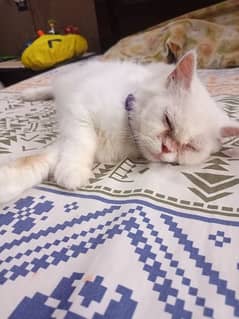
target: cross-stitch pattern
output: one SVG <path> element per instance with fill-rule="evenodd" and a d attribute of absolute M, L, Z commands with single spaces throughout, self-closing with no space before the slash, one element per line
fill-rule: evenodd
<path fill-rule="evenodd" d="M 48 181 L 24 192 L 20 197 L 0 207 L 0 319 L 23 319 L 149 319 L 239 318 L 239 256 L 238 252 L 239 230 L 239 138 L 224 139 L 223 148 L 204 163 L 195 167 L 182 167 L 125 158 L 115 165 L 95 162 L 93 174 L 89 184 L 76 192 L 68 191 Z M 55 73 L 65 72 L 63 68 L 52 71 L 9 88 L 0 92 L 0 162 L 11 156 L 23 155 L 38 151 L 55 140 L 58 133 L 54 101 L 23 102 L 19 92 L 23 87 L 46 85 Z M 238 90 L 239 82 L 238 69 L 201 71 L 200 75 L 207 84 L 219 106 L 224 108 L 232 118 L 238 119 L 239 101 Z"/>

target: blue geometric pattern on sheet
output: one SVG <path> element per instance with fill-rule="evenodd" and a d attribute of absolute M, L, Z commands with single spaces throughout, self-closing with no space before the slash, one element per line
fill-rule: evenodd
<path fill-rule="evenodd" d="M 48 219 L 48 214 L 54 206 L 53 207 L 53 202 L 45 200 L 43 199 L 46 197 L 42 196 L 40 197 L 40 201 L 36 202 L 34 198 L 30 196 L 19 200 L 15 203 L 14 207 L 9 210 L 9 207 L 5 207 L 3 210 L 8 212 L 5 214 L 0 216 L 0 226 L 7 225 L 13 228 L 13 233 L 20 234 L 25 231 L 31 230 L 34 225 L 38 222 Z M 6 233 L 4 232 L 6 231 L 3 227 L 0 234 Z"/>
<path fill-rule="evenodd" d="M 224 147 L 198 167 L 184 167 L 134 161 L 127 159 L 116 165 L 96 164 L 89 186 L 75 192 L 70 192 L 52 185 L 39 185 L 23 194 L 21 199 L 5 207 L 0 204 L 0 319 L 187 319 L 201 319 L 205 318 L 226 319 L 239 318 L 239 254 L 238 250 L 239 236 L 239 152 L 239 137 L 224 139 Z M 8 160 L 11 153 L 17 156 L 30 154 L 52 142 L 58 134 L 54 101 L 23 102 L 20 95 L 23 88 L 47 85 L 55 73 L 64 74 L 65 67 L 56 69 L 1 91 L 0 98 L 0 160 Z M 224 108 L 231 117 L 239 120 L 238 68 L 223 70 L 205 70 L 199 72 L 219 106 Z M 65 68 L 76 68 L 77 64 L 71 64 Z"/>
<path fill-rule="evenodd" d="M 211 234 L 208 236 L 209 240 L 213 240 L 215 242 L 215 246 L 218 247 L 224 247 L 222 246 L 226 243 L 230 243 L 231 242 L 231 238 L 230 237 L 226 237 L 223 231 L 219 231 L 219 229 L 216 234 Z"/>
<path fill-rule="evenodd" d="M 37 292 L 32 298 L 25 297 L 10 316 L 9 319 L 17 319 L 21 318 L 28 319 L 42 319 L 55 318 L 55 316 L 60 316 L 63 318 L 87 319 L 87 318 L 69 310 L 72 308 L 73 302 L 69 300 L 78 287 L 77 284 L 79 284 L 83 276 L 83 273 L 73 273 L 70 278 L 62 278 L 61 280 L 50 296 L 45 295 Z M 114 292 L 121 296 L 119 301 L 112 299 L 107 304 L 106 309 L 103 315 L 96 313 L 94 314 L 93 319 L 105 319 L 109 318 L 122 319 L 131 319 L 137 305 L 137 302 L 131 299 L 132 290 L 118 284 Z M 78 301 L 78 310 L 81 308 L 90 306 L 91 302 L 96 301 L 97 303 L 104 302 L 104 298 L 107 288 L 102 285 L 103 277 L 97 276 L 92 282 L 86 281 L 78 293 L 77 299 L 73 300 L 76 305 Z M 84 296 L 82 298 L 78 296 Z"/>
<path fill-rule="evenodd" d="M 146 201 L 137 199 L 123 200 L 114 200 L 98 196 L 93 200 L 92 195 L 80 194 L 77 198 L 73 192 L 64 197 L 53 193 L 51 188 L 48 193 L 46 188 L 43 196 L 28 196 L 3 209 L 0 220 L 1 226 L 0 261 L 0 293 L 7 291 L 11 295 L 12 283 L 22 288 L 23 293 L 12 308 L 10 318 L 98 318 L 140 318 L 142 310 L 138 312 L 138 308 L 146 306 L 145 296 L 150 296 L 152 309 L 161 309 L 162 318 L 182 319 L 207 318 L 226 318 L 239 317 L 239 298 L 233 274 L 238 273 L 238 260 L 228 254 L 228 249 L 237 246 L 238 221 L 203 217 L 158 206 Z M 31 282 L 35 281 L 41 284 L 40 276 L 48 277 L 51 291 L 44 291 L 35 286 L 31 287 Z M 210 225 L 210 231 L 204 239 L 208 241 L 209 250 L 205 252 L 205 242 L 201 246 L 200 229 Z M 231 272 L 225 272 L 226 264 L 217 264 L 223 252 L 228 255 Z M 16 225 L 22 218 L 23 211 L 31 214 L 25 216 L 31 219 L 30 227 Z M 89 268 L 87 272 L 97 274 L 87 277 L 85 265 Z M 115 274 L 113 278 L 117 278 L 117 282 L 112 282 L 111 271 Z M 126 262 L 126 269 L 122 271 L 122 262 Z M 107 245 L 107 256 L 103 251 Z M 110 254 L 119 254 L 111 258 Z M 211 259 L 211 252 L 216 255 Z M 68 268 L 73 270 L 69 275 Z M 116 262 L 119 257 L 117 265 L 111 264 Z M 98 258 L 103 258 L 99 263 Z M 220 313 L 218 307 L 220 301 Z M 76 289 L 74 282 L 78 285 Z"/>
<path fill-rule="evenodd" d="M 187 234 L 182 233 L 182 229 L 178 228 L 176 223 L 173 220 L 171 216 L 163 215 L 160 217 L 165 220 L 165 224 L 169 225 L 169 231 L 173 232 L 175 238 L 177 238 L 180 245 L 183 245 L 185 251 L 189 252 L 189 257 L 195 261 L 195 266 L 202 269 L 202 275 L 209 277 L 209 283 L 217 287 L 217 293 L 225 296 L 225 303 L 233 307 L 235 316 L 239 316 L 239 299 L 236 299 L 235 294 L 236 292 L 232 290 L 227 287 L 228 284 L 227 281 L 220 278 L 219 272 L 212 269 L 213 268 L 211 263 L 207 262 L 205 256 L 199 254 L 199 249 L 193 246 L 193 242 L 187 239 Z"/>

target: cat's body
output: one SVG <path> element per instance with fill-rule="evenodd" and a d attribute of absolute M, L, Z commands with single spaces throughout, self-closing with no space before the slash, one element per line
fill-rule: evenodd
<path fill-rule="evenodd" d="M 71 89 L 65 96 L 59 95 L 59 90 L 65 92 L 64 88 L 65 82 L 60 80 L 55 84 L 55 88 L 58 94 L 56 94 L 56 103 L 60 108 L 60 117 L 59 122 L 61 123 L 60 132 L 68 131 L 65 121 L 61 122 L 62 118 L 67 119 L 69 116 L 69 125 L 72 126 L 72 114 L 76 121 L 77 130 L 80 122 L 84 125 L 93 126 L 96 140 L 95 160 L 99 162 L 109 162 L 114 163 L 129 155 L 134 156 L 138 153 L 138 149 L 133 141 L 127 119 L 127 113 L 124 106 L 127 96 L 131 93 L 135 93 L 138 89 L 149 76 L 149 72 L 142 66 L 129 63 L 111 62 L 103 62 L 94 61 L 83 67 L 79 71 L 74 74 L 73 78 L 76 83 L 72 83 L 72 74 L 69 74 L 69 80 L 68 84 Z M 72 90 L 76 92 L 76 94 L 72 93 Z"/>
<path fill-rule="evenodd" d="M 25 189 L 41 182 L 51 173 L 58 184 L 70 189 L 76 189 L 88 183 L 91 173 L 93 162 L 99 162 L 114 163 L 126 157 L 135 157 L 142 156 L 151 161 L 163 161 L 182 164 L 191 164 L 203 162 L 213 152 L 219 150 L 221 143 L 221 137 L 238 134 L 239 130 L 235 122 L 232 127 L 229 119 L 216 105 L 198 78 L 195 71 L 196 58 L 194 52 L 189 52 L 179 62 L 176 67 L 160 63 L 144 66 L 128 62 L 102 62 L 98 61 L 90 62 L 62 78 L 55 81 L 52 88 L 28 89 L 24 94 L 24 99 L 31 100 L 54 97 L 58 114 L 60 129 L 60 135 L 57 141 L 51 146 L 38 155 L 19 159 L 11 164 L 0 168 L 0 203 L 15 197 Z M 130 104 L 128 99 L 130 95 Z"/>

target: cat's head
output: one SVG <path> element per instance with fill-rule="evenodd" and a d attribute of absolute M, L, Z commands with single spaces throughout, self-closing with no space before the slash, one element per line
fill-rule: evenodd
<path fill-rule="evenodd" d="M 181 58 L 175 67 L 168 67 L 166 76 L 160 73 L 160 69 L 155 68 L 155 74 L 147 86 L 136 98 L 135 104 L 136 108 L 134 119 L 132 123 L 134 133 L 143 156 L 150 161 L 161 161 L 182 164 L 196 164 L 202 162 L 208 158 L 210 154 L 220 149 L 223 137 L 239 135 L 239 125 L 228 118 L 226 114 L 217 106 L 197 76 L 196 67 L 196 52 L 190 51 Z"/>

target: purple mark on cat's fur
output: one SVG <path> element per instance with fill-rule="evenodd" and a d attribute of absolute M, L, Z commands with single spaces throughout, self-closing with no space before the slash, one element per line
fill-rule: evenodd
<path fill-rule="evenodd" d="M 132 115 L 133 107 L 135 102 L 135 98 L 133 94 L 129 94 L 126 99 L 125 102 L 125 108 L 127 112 L 128 121 L 129 127 L 133 137 L 133 139 L 136 145 L 138 145 L 137 139 L 134 133 L 134 131 L 132 125 Z"/>
<path fill-rule="evenodd" d="M 126 99 L 125 102 L 125 109 L 129 112 L 133 110 L 133 105 L 135 101 L 135 98 L 133 94 L 129 94 Z"/>

